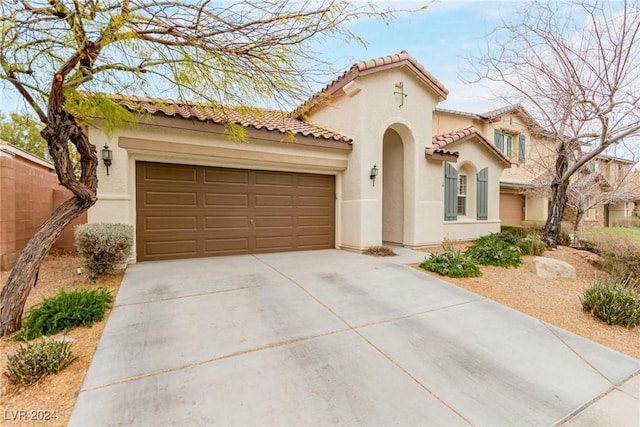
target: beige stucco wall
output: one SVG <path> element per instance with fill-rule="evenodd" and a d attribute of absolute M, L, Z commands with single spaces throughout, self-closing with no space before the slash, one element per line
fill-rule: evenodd
<path fill-rule="evenodd" d="M 402 140 L 404 161 L 403 244 L 414 245 L 423 240 L 429 232 L 422 219 L 433 216 L 432 212 L 440 212 L 440 207 L 432 206 L 434 201 L 429 192 L 429 185 L 424 185 L 428 179 L 428 170 L 424 155 L 424 147 L 431 144 L 431 116 L 437 102 L 437 95 L 408 68 L 394 68 L 385 71 L 358 77 L 349 85 L 350 96 L 341 91 L 334 98 L 331 104 L 311 113 L 312 121 L 325 125 L 353 138 L 354 148 L 344 175 L 342 229 L 343 247 L 359 249 L 382 244 L 382 205 L 384 184 L 373 186 L 368 174 L 375 163 L 380 170 L 377 182 L 384 182 L 385 170 L 383 166 L 383 143 L 385 131 L 390 128 L 396 131 Z M 403 83 L 406 96 L 403 106 L 396 86 L 399 81 Z"/>

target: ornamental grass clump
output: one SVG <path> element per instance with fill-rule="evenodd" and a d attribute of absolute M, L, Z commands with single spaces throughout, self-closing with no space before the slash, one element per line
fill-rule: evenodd
<path fill-rule="evenodd" d="M 583 310 L 591 313 L 603 321 L 610 325 L 619 325 L 630 328 L 640 324 L 640 287 L 638 281 L 630 277 L 623 279 L 615 277 L 599 278 L 593 285 L 585 291 L 581 300 Z"/>
<path fill-rule="evenodd" d="M 74 233 L 77 248 L 85 260 L 84 265 L 89 272 L 89 278 L 93 281 L 106 274 L 116 270 L 120 266 L 130 257 L 133 244 L 133 226 L 126 224 L 105 223 L 82 224 L 75 228 Z"/>
<path fill-rule="evenodd" d="M 475 240 L 471 246 L 469 246 L 465 252 L 466 256 L 482 265 L 490 265 L 508 268 L 509 267 L 518 267 L 522 261 L 520 250 L 516 245 L 518 241 L 518 237 L 511 233 L 493 233 L 481 237 Z"/>
<path fill-rule="evenodd" d="M 32 339 L 44 335 L 50 335 L 79 326 L 91 326 L 94 322 L 102 320 L 104 316 L 114 299 L 113 295 L 107 290 L 103 288 L 84 289 L 68 292 L 61 289 L 56 296 L 44 299 L 41 303 L 35 306 L 28 311 L 22 320 L 22 330 L 13 338 L 17 341 Z"/>
<path fill-rule="evenodd" d="M 431 254 L 424 262 L 420 264 L 420 267 L 426 270 L 450 277 L 478 277 L 482 274 L 476 262 L 468 257 L 462 252 L 454 249 L 450 249 L 445 251 Z"/>
<path fill-rule="evenodd" d="M 70 344 L 64 340 L 43 339 L 37 341 L 20 345 L 16 354 L 8 356 L 7 369 L 5 373 L 11 383 L 23 385 L 30 385 L 37 382 L 42 376 L 56 374 L 71 364 L 77 358 L 71 353 Z"/>
<path fill-rule="evenodd" d="M 517 245 L 522 255 L 533 255 L 538 256 L 543 254 L 546 250 L 546 245 L 539 236 L 535 235 L 530 235 L 525 237 L 518 240 Z"/>

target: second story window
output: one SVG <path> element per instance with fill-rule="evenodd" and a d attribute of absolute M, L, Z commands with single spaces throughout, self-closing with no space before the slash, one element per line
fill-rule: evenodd
<path fill-rule="evenodd" d="M 495 129 L 495 133 L 494 142 L 496 147 L 506 155 L 511 160 L 515 162 L 517 160 L 518 163 L 524 163 L 526 158 L 525 153 L 525 134 L 517 134 L 505 132 L 500 129 Z"/>

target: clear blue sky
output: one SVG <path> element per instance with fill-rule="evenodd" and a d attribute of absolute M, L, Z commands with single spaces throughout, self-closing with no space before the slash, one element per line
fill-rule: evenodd
<path fill-rule="evenodd" d="M 479 113 L 504 104 L 486 100 L 491 95 L 481 88 L 463 85 L 458 78 L 459 70 L 467 64 L 466 56 L 479 47 L 484 46 L 484 35 L 501 22 L 501 17 L 507 17 L 519 5 L 517 0 L 443 0 L 434 2 L 426 11 L 412 14 L 404 14 L 393 20 L 388 27 L 379 22 L 372 20 L 355 24 L 354 31 L 368 42 L 367 48 L 355 44 L 322 48 L 320 52 L 324 59 L 328 59 L 333 62 L 339 74 L 355 62 L 393 54 L 405 49 L 424 66 L 450 90 L 448 100 L 441 104 L 442 107 Z M 0 97 L 0 111 L 6 112 L 14 111 L 18 105 L 15 94 L 5 92 Z M 380 6 L 389 5 L 398 8 L 411 8 L 415 9 L 428 2 L 412 0 L 387 0 Z M 336 76 L 327 76 L 327 82 Z"/>
<path fill-rule="evenodd" d="M 419 62 L 449 89 L 448 99 L 440 104 L 441 107 L 479 113 L 505 105 L 504 101 L 496 101 L 487 90 L 479 85 L 463 84 L 459 76 L 462 69 L 468 65 L 470 55 L 486 47 L 485 36 L 516 12 L 516 8 L 523 4 L 517 0 L 441 0 L 431 4 L 427 10 L 418 13 L 401 15 L 388 26 L 375 21 L 367 21 L 354 25 L 354 31 L 368 42 L 367 48 L 357 45 L 353 45 L 326 53 L 334 56 L 336 65 L 340 64 L 345 69 L 355 62 L 393 54 L 405 50 Z M 384 3 L 400 8 L 416 8 L 426 2 L 410 1 L 388 1 Z"/>

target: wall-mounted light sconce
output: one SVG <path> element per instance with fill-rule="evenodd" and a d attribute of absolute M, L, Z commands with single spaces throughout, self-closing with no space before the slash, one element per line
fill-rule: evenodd
<path fill-rule="evenodd" d="M 373 186 L 375 186 L 375 180 L 378 174 L 378 169 L 375 163 L 370 172 L 370 178 L 372 181 Z"/>
<path fill-rule="evenodd" d="M 113 158 L 113 154 L 112 151 L 106 143 L 103 148 L 101 150 L 101 156 L 105 166 L 106 166 L 107 170 L 107 177 L 109 174 L 109 167 L 111 166 Z"/>
<path fill-rule="evenodd" d="M 404 86 L 403 82 L 399 82 L 395 84 L 395 87 L 400 90 L 398 91 L 394 91 L 394 94 L 399 94 L 401 97 L 401 99 L 399 107 L 400 109 L 404 104 L 404 100 L 408 95 L 404 93 Z"/>

